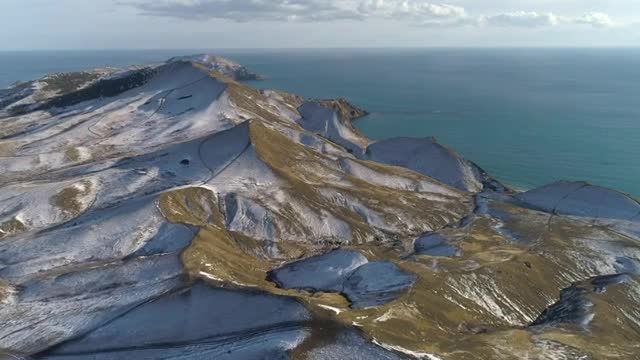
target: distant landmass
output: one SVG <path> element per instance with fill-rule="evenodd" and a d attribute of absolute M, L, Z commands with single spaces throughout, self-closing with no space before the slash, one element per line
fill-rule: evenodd
<path fill-rule="evenodd" d="M 308 99 L 278 90 L 256 89 L 242 82 L 263 78 L 241 65 L 215 55 L 193 55 L 153 64 L 54 74 L 0 90 L 0 348 L 0 357 L 131 359 L 523 359 L 631 359 L 638 355 L 640 324 L 640 202 L 621 192 L 579 181 L 561 181 L 524 192 L 517 191 L 433 138 L 396 137 L 375 141 L 358 132 L 352 122 L 368 113 L 347 99 Z"/>

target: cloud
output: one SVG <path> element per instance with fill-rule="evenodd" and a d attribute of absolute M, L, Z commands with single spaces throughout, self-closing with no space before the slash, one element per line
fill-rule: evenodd
<path fill-rule="evenodd" d="M 187 19 L 202 20 L 217 18 L 242 22 L 252 20 L 279 21 L 322 21 L 351 19 L 360 20 L 371 18 L 396 19 L 401 20 L 408 19 L 419 22 L 451 22 L 467 17 L 465 9 L 461 7 L 445 4 L 430 3 L 424 0 L 171 0 L 157 1 L 139 0 L 124 3 L 140 10 L 147 15 L 175 17 Z"/>
<path fill-rule="evenodd" d="M 223 19 L 239 22 L 261 21 L 319 22 L 328 21 L 382 19 L 405 21 L 415 25 L 440 27 L 473 26 L 538 28 L 562 25 L 588 25 L 598 28 L 614 26 L 615 22 L 606 13 L 592 12 L 577 18 L 542 12 L 509 12 L 490 15 L 470 15 L 463 7 L 442 3 L 436 3 L 429 0 L 122 0 L 121 4 L 132 6 L 146 15 L 178 18 L 194 20 Z"/>
<path fill-rule="evenodd" d="M 599 28 L 612 27 L 617 25 L 609 15 L 604 13 L 598 12 L 592 12 L 584 14 L 581 18 L 574 19 L 574 23 L 588 25 Z"/>
<path fill-rule="evenodd" d="M 560 21 L 558 17 L 552 13 L 548 13 L 526 12 L 523 11 L 519 12 L 514 12 L 495 15 L 482 17 L 480 20 L 481 23 L 491 26 L 512 27 L 525 27 L 529 28 L 536 27 L 545 27 L 558 25 Z"/>
<path fill-rule="evenodd" d="M 605 28 L 619 25 L 607 14 L 599 12 L 593 12 L 587 13 L 580 17 L 573 17 L 561 16 L 550 13 L 526 12 L 517 12 L 507 13 L 490 16 L 484 16 L 479 19 L 478 23 L 482 25 L 509 27 L 524 27 L 528 28 L 545 27 L 551 27 L 559 25 L 570 25 L 574 24 L 585 25 L 589 25 L 596 28 Z"/>

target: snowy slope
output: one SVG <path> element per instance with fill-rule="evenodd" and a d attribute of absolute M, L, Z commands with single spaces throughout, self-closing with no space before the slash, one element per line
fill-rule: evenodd
<path fill-rule="evenodd" d="M 199 358 L 234 359 L 277 358 L 343 359 L 355 351 L 360 358 L 487 359 L 499 352 L 512 359 L 535 353 L 540 358 L 584 356 L 626 358 L 640 338 L 638 270 L 640 266 L 640 209 L 636 200 L 615 191 L 581 183 L 558 183 L 517 195 L 456 153 L 431 139 L 393 139 L 371 142 L 350 124 L 367 113 L 343 100 L 308 100 L 276 90 L 257 90 L 236 81 L 252 75 L 239 65 L 214 56 L 194 55 L 159 64 L 54 75 L 0 91 L 0 356 L 31 356 L 44 359 Z M 581 350 L 555 331 L 560 325 L 587 317 L 582 328 L 565 330 L 584 345 Z M 619 275 L 626 280 L 598 287 L 596 282 Z M 582 294 L 597 288 L 595 296 Z M 562 312 L 569 305 L 576 313 Z"/>

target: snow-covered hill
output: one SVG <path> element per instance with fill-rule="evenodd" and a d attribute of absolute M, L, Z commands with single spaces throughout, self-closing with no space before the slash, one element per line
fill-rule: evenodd
<path fill-rule="evenodd" d="M 367 114 L 344 100 L 308 100 L 276 90 L 257 90 L 235 80 L 248 79 L 246 69 L 218 57 L 200 55 L 173 59 L 162 64 L 54 75 L 0 91 L 0 354 L 48 359 L 175 359 L 253 359 L 258 358 L 371 359 L 422 358 L 433 359 L 542 358 L 632 358 L 640 338 L 640 283 L 640 203 L 624 194 L 583 183 L 558 183 L 518 195 L 461 156 L 431 139 L 398 138 L 372 142 L 351 126 L 351 121 Z"/>

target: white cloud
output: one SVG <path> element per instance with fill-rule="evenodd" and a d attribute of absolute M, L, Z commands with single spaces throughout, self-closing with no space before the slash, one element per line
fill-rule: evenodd
<path fill-rule="evenodd" d="M 205 20 L 215 18 L 243 22 L 254 20 L 271 21 L 312 22 L 344 20 L 387 19 L 409 21 L 416 24 L 428 26 L 458 26 L 473 23 L 477 20 L 469 16 L 463 7 L 451 5 L 444 3 L 433 3 L 426 0 L 152 0 L 128 0 L 120 3 L 138 8 L 145 15 L 171 17 L 195 20 Z"/>
<path fill-rule="evenodd" d="M 574 20 L 575 23 L 589 25 L 600 28 L 607 27 L 612 27 L 617 25 L 609 15 L 604 13 L 598 12 L 591 12 L 587 13 L 581 17 Z"/>
<path fill-rule="evenodd" d="M 608 14 L 597 12 L 593 12 L 587 13 L 580 17 L 575 17 L 561 16 L 550 13 L 524 12 L 514 12 L 488 16 L 484 16 L 480 18 L 479 23 L 484 25 L 493 26 L 524 27 L 532 28 L 539 27 L 550 27 L 560 25 L 569 25 L 573 24 L 588 25 L 598 28 L 612 27 L 618 25 Z"/>
<path fill-rule="evenodd" d="M 558 17 L 552 13 L 548 13 L 526 12 L 522 11 L 520 12 L 514 12 L 495 15 L 482 17 L 481 19 L 481 23 L 491 26 L 522 27 L 544 27 L 557 25 L 560 21 Z"/>
<path fill-rule="evenodd" d="M 146 14 L 150 15 L 197 19 L 221 18 L 236 21 L 261 20 L 282 21 L 321 21 L 350 19 L 359 20 L 370 18 L 399 19 L 410 19 L 414 21 L 450 21 L 467 16 L 464 8 L 452 5 L 431 3 L 424 0 L 169 0 L 159 1 L 139 0 L 126 2 L 126 4 L 134 6 Z"/>
<path fill-rule="evenodd" d="M 358 12 L 365 17 L 399 18 L 397 19 L 409 18 L 421 20 L 426 19 L 442 19 L 446 20 L 462 18 L 467 16 L 465 9 L 461 7 L 445 4 L 434 4 L 419 0 L 406 0 L 402 1 L 392 0 L 363 0 L 361 1 L 344 1 L 354 5 L 357 4 Z"/>
<path fill-rule="evenodd" d="M 273 21 L 314 22 L 348 20 L 387 19 L 406 21 L 414 25 L 431 26 L 483 26 L 532 28 L 584 24 L 599 28 L 612 26 L 616 23 L 606 13 L 592 12 L 579 17 L 560 16 L 550 12 L 508 12 L 489 15 L 470 15 L 464 7 L 441 3 L 434 3 L 429 0 L 124 0 L 125 4 L 136 8 L 146 15 L 154 16 L 175 17 L 184 19 L 203 20 L 217 18 L 239 22 L 254 21 Z"/>

